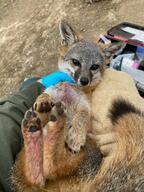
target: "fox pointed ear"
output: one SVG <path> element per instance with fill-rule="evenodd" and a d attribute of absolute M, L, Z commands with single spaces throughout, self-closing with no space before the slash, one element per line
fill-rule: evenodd
<path fill-rule="evenodd" d="M 124 49 L 126 45 L 126 43 L 120 42 L 116 43 L 114 43 L 107 45 L 109 46 L 103 47 L 102 46 L 102 51 L 106 59 L 110 59 L 115 55 L 117 55 L 121 53 Z"/>
<path fill-rule="evenodd" d="M 62 45 L 70 45 L 77 41 L 77 36 L 75 32 L 69 24 L 64 21 L 61 21 L 59 25 L 60 37 L 61 35 L 62 42 L 61 40 Z"/>

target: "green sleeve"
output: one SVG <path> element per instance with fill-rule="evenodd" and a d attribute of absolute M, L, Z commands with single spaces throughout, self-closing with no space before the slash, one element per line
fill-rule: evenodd
<path fill-rule="evenodd" d="M 22 92 L 19 92 L 3 101 L 0 101 L 0 191 L 11 192 L 8 180 L 10 170 L 16 158 L 16 156 L 22 147 L 23 141 L 20 126 L 21 128 L 21 122 L 24 116 L 24 114 L 33 104 L 35 100 L 42 92 L 43 88 L 41 84 L 37 83 L 34 83 Z"/>

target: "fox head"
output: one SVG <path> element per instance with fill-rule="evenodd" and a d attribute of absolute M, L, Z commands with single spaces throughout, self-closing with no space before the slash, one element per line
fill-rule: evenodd
<path fill-rule="evenodd" d="M 105 56 L 106 56 L 110 57 L 113 52 L 119 49 L 119 46 L 115 46 L 114 49 L 111 47 L 106 49 L 106 51 L 102 51 L 102 50 L 99 45 L 98 45 L 94 42 L 90 42 L 85 40 L 76 33 L 71 26 L 67 23 L 63 21 L 62 21 L 59 26 L 60 35 L 62 40 L 61 43 L 60 52 L 60 56 L 58 64 L 60 70 L 67 73 L 68 74 L 74 79 L 78 86 L 85 88 L 90 87 L 94 87 L 99 83 L 102 78 L 103 72 L 105 68 Z"/>

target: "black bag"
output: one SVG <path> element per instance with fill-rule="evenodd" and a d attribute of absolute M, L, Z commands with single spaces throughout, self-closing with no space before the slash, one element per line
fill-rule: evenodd
<path fill-rule="evenodd" d="M 126 64 L 128 66 L 123 66 L 123 68 L 117 68 L 113 66 L 115 65 L 109 65 L 112 67 L 118 70 L 124 70 L 132 76 L 135 81 L 137 87 L 141 95 L 144 96 L 144 27 L 134 24 L 125 22 L 124 23 L 120 23 L 120 24 L 115 26 L 108 30 L 106 35 L 104 36 L 108 39 L 111 40 L 112 43 L 115 42 L 121 41 L 126 43 L 126 45 L 125 47 L 120 54 L 124 54 L 124 56 L 127 54 L 133 54 L 134 56 L 132 62 L 134 62 L 130 68 L 128 65 L 128 63 L 126 63 L 126 58 L 124 57 L 121 62 L 123 62 L 122 65 Z M 135 61 L 138 61 L 138 63 L 135 63 Z"/>

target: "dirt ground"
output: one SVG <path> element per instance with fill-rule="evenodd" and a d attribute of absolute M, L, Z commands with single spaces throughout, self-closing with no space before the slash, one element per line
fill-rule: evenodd
<path fill-rule="evenodd" d="M 47 74 L 47 72 L 57 69 L 58 46 L 60 41 L 58 29 L 58 24 L 61 19 L 65 19 L 74 26 L 74 28 L 83 33 L 86 38 L 91 39 L 95 36 L 107 30 L 111 27 L 121 22 L 126 21 L 144 25 L 144 0 L 103 0 L 90 4 L 85 0 L 0 0 L 0 98 L 7 96 L 17 90 L 25 78 L 33 76 L 37 76 Z"/>

